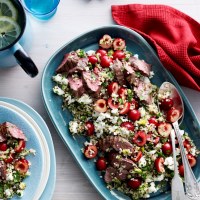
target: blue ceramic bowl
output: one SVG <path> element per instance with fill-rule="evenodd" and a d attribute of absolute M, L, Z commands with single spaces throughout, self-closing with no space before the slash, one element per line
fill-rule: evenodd
<path fill-rule="evenodd" d="M 6 122 L 6 121 L 14 124 L 22 130 L 26 136 L 28 141 L 26 143 L 26 148 L 28 149 L 32 149 L 36 150 L 36 154 L 35 156 L 31 154 L 26 157 L 31 163 L 31 167 L 29 169 L 31 175 L 24 179 L 24 183 L 25 182 L 27 186 L 24 192 L 24 196 L 23 197 L 19 197 L 15 196 L 11 199 L 16 200 L 24 200 L 31 199 L 29 200 L 35 199 L 35 194 L 40 188 L 40 183 L 42 176 L 43 171 L 44 173 L 44 164 L 43 166 L 44 155 L 41 146 L 39 138 L 36 133 L 34 128 L 32 126 L 23 116 L 11 109 L 7 107 L 0 105 L 0 123 Z"/>
<path fill-rule="evenodd" d="M 56 128 L 58 133 L 63 140 L 63 141 L 69 149 L 77 162 L 91 182 L 105 199 L 110 199 L 114 200 L 120 198 L 125 199 L 129 199 L 128 197 L 123 195 L 124 194 L 110 192 L 106 187 L 106 186 L 95 167 L 93 161 L 87 160 L 83 157 L 82 150 L 84 138 L 80 137 L 73 138 L 69 132 L 68 128 L 68 124 L 72 117 L 70 113 L 62 110 L 62 99 L 53 93 L 52 88 L 55 86 L 51 76 L 55 75 L 55 70 L 61 62 L 65 54 L 73 50 L 82 49 L 87 50 L 85 51 L 98 49 L 98 41 L 104 34 L 108 34 L 115 38 L 120 37 L 126 39 L 127 49 L 132 52 L 138 54 L 140 58 L 153 65 L 153 70 L 155 74 L 153 79 L 153 83 L 159 86 L 165 81 L 173 83 L 179 91 L 183 99 L 185 107 L 185 116 L 182 125 L 194 141 L 198 148 L 200 148 L 200 125 L 192 109 L 192 108 L 177 82 L 173 77 L 162 65 L 156 54 L 150 45 L 138 34 L 132 30 L 121 26 L 114 25 L 112 26 L 107 26 L 95 29 L 83 34 L 61 47 L 49 60 L 44 70 L 42 78 L 42 93 L 45 105 L 48 112 L 53 123 Z M 171 199 L 170 191 L 163 193 L 158 193 L 150 199 L 159 200 L 167 200 Z M 194 167 L 194 172 L 198 180 L 200 180 L 200 168 Z M 198 158 L 196 166 L 200 165 L 200 158 Z"/>

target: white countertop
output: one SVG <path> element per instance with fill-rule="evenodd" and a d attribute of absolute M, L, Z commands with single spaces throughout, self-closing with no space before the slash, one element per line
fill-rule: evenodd
<path fill-rule="evenodd" d="M 62 0 L 54 17 L 48 21 L 43 22 L 29 16 L 31 27 L 31 37 L 32 42 L 29 54 L 35 62 L 39 69 L 39 75 L 33 79 L 26 75 L 19 66 L 7 69 L 0 69 L 0 96 L 14 98 L 23 101 L 35 109 L 43 118 L 46 122 L 51 132 L 55 147 L 57 167 L 57 174 L 55 191 L 52 199 L 55 200 L 100 200 L 102 198 L 89 182 L 70 154 L 67 148 L 62 141 L 55 130 L 49 118 L 44 106 L 41 95 L 41 77 L 45 64 L 55 51 L 70 40 L 82 33 L 100 26 L 114 24 L 111 15 L 111 5 L 114 4 L 142 3 L 163 4 L 169 5 L 180 10 L 194 18 L 196 21 L 200 21 L 200 1 L 194 0 L 150 0 L 152 1 L 144 0 L 137 1 L 135 0 Z M 200 120 L 200 93 L 191 89 L 183 88 L 183 89 L 191 104 L 199 120 Z"/>

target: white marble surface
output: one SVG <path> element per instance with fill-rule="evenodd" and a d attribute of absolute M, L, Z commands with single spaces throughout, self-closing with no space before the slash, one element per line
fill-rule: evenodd
<path fill-rule="evenodd" d="M 14 98 L 22 101 L 33 107 L 45 120 L 51 132 L 54 142 L 57 161 L 57 175 L 55 191 L 52 199 L 55 200 L 95 200 L 103 199 L 96 191 L 83 174 L 80 169 L 76 164 L 74 160 L 60 138 L 57 134 L 52 124 L 44 107 L 41 95 L 41 76 L 45 64 L 53 53 L 64 44 L 80 34 L 94 28 L 105 25 L 109 25 L 114 23 L 111 16 L 111 5 L 114 4 L 142 3 L 147 4 L 164 4 L 169 5 L 182 11 L 194 18 L 196 21 L 200 21 L 200 1 L 196 0 L 142 0 L 138 1 L 134 0 L 61 0 L 61 1 L 56 14 L 52 19 L 46 22 L 39 21 L 32 17 L 29 17 L 31 26 L 32 33 L 30 37 L 32 42 L 26 41 L 31 44 L 29 53 L 37 65 L 40 72 L 38 76 L 32 79 L 25 74 L 19 66 L 7 69 L 0 69 L 0 96 Z M 187 88 L 183 88 L 185 93 L 193 107 L 198 118 L 200 121 L 200 93 L 196 91 Z"/>

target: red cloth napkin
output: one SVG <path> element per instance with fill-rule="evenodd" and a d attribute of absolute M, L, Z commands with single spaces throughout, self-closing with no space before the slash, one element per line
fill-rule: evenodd
<path fill-rule="evenodd" d="M 174 76 L 179 83 L 184 86 L 192 88 L 196 90 L 200 91 L 200 24 L 193 19 L 187 15 L 171 7 L 164 5 L 151 5 L 133 4 L 128 5 L 112 5 L 112 16 L 116 23 L 131 28 L 140 34 L 155 48 L 160 59 L 165 68 L 169 70 Z"/>

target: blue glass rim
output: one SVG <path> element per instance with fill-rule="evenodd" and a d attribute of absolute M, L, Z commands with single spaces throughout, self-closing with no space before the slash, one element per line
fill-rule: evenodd
<path fill-rule="evenodd" d="M 40 13 L 34 12 L 27 7 L 24 1 L 25 0 L 20 0 L 21 4 L 23 5 L 24 9 L 33 15 L 36 16 L 40 17 L 49 15 L 50 14 L 56 10 L 60 2 L 60 0 L 57 0 L 56 5 L 55 3 L 54 7 L 51 7 L 53 8 L 49 11 L 44 13 Z"/>

